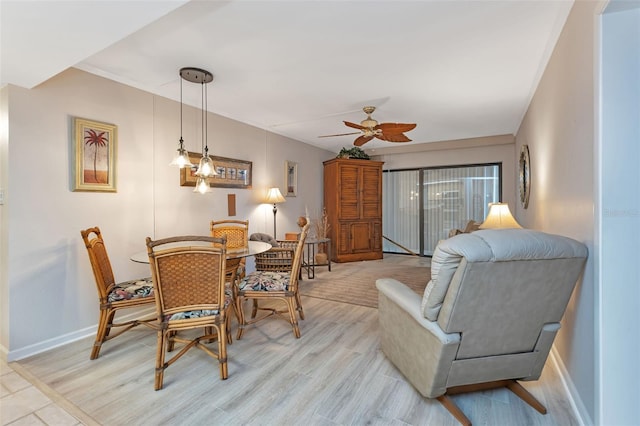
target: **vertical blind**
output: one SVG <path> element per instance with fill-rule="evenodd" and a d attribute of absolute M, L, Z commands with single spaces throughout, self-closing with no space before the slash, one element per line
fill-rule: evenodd
<path fill-rule="evenodd" d="M 452 229 L 464 229 L 468 221 L 482 222 L 487 214 L 489 203 L 498 202 L 501 197 L 501 164 L 484 164 L 483 165 L 429 168 L 413 170 L 386 171 L 383 176 L 383 234 L 385 238 L 383 248 L 385 252 L 400 253 L 412 252 L 428 256 L 432 255 L 439 240 L 447 238 Z"/>

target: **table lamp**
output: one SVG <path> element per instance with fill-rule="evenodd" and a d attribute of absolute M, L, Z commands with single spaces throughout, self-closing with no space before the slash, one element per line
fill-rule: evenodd
<path fill-rule="evenodd" d="M 274 224 L 274 238 L 278 239 L 277 238 L 276 231 L 276 222 L 277 204 L 285 202 L 286 200 L 281 193 L 278 187 L 268 188 L 267 196 L 265 200 L 265 203 L 273 204 Z"/>
<path fill-rule="evenodd" d="M 478 227 L 481 229 L 516 228 L 522 228 L 513 217 L 510 211 L 507 203 L 491 203 L 489 206 L 489 212 L 484 222 Z"/>

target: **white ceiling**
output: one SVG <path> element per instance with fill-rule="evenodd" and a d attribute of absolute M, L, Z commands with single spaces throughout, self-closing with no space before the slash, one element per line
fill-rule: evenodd
<path fill-rule="evenodd" d="M 212 71 L 215 81 L 208 85 L 209 111 L 336 152 L 343 146 L 349 147 L 357 135 L 326 138 L 317 136 L 351 131 L 341 121 L 359 122 L 366 117 L 360 109 L 367 104 L 378 107 L 373 117 L 382 122 L 416 122 L 418 127 L 406 135 L 418 143 L 515 133 L 572 5 L 572 0 L 422 1 L 271 1 L 164 1 L 156 0 L 106 1 L 0 1 L 1 51 L 0 83 L 31 88 L 71 66 L 178 101 L 180 92 L 179 69 L 188 65 Z M 200 106 L 200 86 L 184 82 L 184 102 Z M 375 138 L 363 148 L 398 146 Z"/>

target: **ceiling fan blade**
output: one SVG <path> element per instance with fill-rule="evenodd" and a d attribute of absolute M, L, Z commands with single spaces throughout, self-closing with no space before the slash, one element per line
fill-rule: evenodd
<path fill-rule="evenodd" d="M 343 121 L 346 126 L 361 130 L 364 130 L 367 129 L 359 124 L 354 123 L 346 121 Z"/>
<path fill-rule="evenodd" d="M 392 142 L 409 142 L 412 140 L 402 133 L 392 133 L 390 134 L 382 132 L 384 133 L 376 134 L 375 136 L 376 138 L 387 141 Z"/>
<path fill-rule="evenodd" d="M 362 132 L 349 132 L 351 133 L 334 134 L 330 135 L 326 135 L 318 136 L 318 138 L 332 137 L 341 136 L 349 135 L 353 135 L 361 133 Z"/>
<path fill-rule="evenodd" d="M 391 133 L 403 133 L 412 130 L 417 126 L 413 123 L 380 123 L 373 129 L 380 129 L 384 133 L 390 134 Z"/>
<path fill-rule="evenodd" d="M 363 135 L 355 139 L 354 144 L 356 146 L 361 146 L 372 139 L 373 139 L 374 136 L 365 136 Z"/>

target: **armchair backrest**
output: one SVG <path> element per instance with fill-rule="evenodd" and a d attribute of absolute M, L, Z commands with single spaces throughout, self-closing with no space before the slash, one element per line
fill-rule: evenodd
<path fill-rule="evenodd" d="M 463 359 L 530 352 L 542 344 L 541 340 L 550 337 L 552 342 L 573 290 L 583 270 L 587 255 L 587 248 L 582 244 L 569 238 L 525 229 L 479 230 L 471 234 L 462 234 L 440 242 L 435 251 L 432 260 L 432 279 L 427 286 L 422 303 L 424 317 L 436 322 L 445 333 L 461 333 L 461 340 L 456 359 Z"/>

